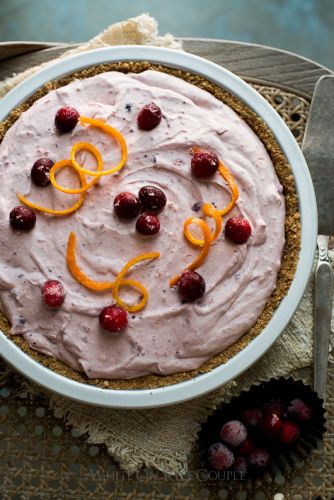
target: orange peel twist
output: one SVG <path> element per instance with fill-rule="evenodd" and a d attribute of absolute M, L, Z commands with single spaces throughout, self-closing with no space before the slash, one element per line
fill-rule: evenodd
<path fill-rule="evenodd" d="M 215 230 L 213 234 L 211 234 L 211 244 L 218 238 L 221 233 L 222 227 L 222 219 L 220 213 L 211 203 L 206 203 L 202 206 L 202 210 L 205 216 L 212 217 L 215 222 Z M 184 234 L 187 240 L 191 243 L 198 246 L 203 246 L 205 243 L 205 241 L 197 238 L 192 235 L 188 227 L 191 224 L 184 224 Z"/>
<path fill-rule="evenodd" d="M 142 309 L 146 304 L 148 297 L 148 293 L 145 287 L 142 286 L 139 282 L 135 282 L 132 280 L 127 280 L 131 284 L 135 283 L 141 287 L 142 298 L 140 302 L 134 305 L 130 306 L 125 303 L 119 296 L 118 292 L 120 287 L 127 284 L 123 278 L 130 268 L 136 264 L 144 260 L 156 259 L 161 256 L 159 252 L 149 252 L 137 256 L 129 261 L 123 268 L 117 276 L 114 282 L 112 293 L 114 299 L 117 304 L 123 307 L 130 312 L 136 312 Z"/>
<path fill-rule="evenodd" d="M 146 288 L 141 283 L 131 279 L 124 279 L 125 275 L 132 266 L 141 261 L 158 258 L 161 254 L 158 252 L 154 252 L 142 254 L 132 259 L 127 263 L 116 277 L 114 281 L 108 282 L 98 282 L 89 278 L 80 268 L 76 260 L 76 236 L 74 232 L 71 232 L 69 236 L 67 251 L 67 265 L 73 277 L 82 285 L 89 289 L 100 292 L 111 290 L 116 303 L 125 309 L 130 312 L 135 312 L 140 310 L 145 307 L 148 299 L 148 293 Z M 119 296 L 119 288 L 123 286 L 131 286 L 137 289 L 141 293 L 142 297 L 139 303 L 132 305 L 126 304 Z"/>
<path fill-rule="evenodd" d="M 219 160 L 219 163 L 218 170 L 221 175 L 226 181 L 228 184 L 231 191 L 231 200 L 228 206 L 218 211 L 221 216 L 225 215 L 232 209 L 236 202 L 239 196 L 239 193 L 237 185 L 233 176 L 227 167 Z"/>
<path fill-rule="evenodd" d="M 86 193 L 84 189 L 79 199 L 73 206 L 63 210 L 58 210 L 47 208 L 32 202 L 27 199 L 23 196 L 18 193 L 16 194 L 21 202 L 33 209 L 47 213 L 52 215 L 61 216 L 67 215 L 77 210 L 82 204 L 85 198 Z M 63 168 L 67 167 L 72 168 L 79 177 L 81 183 L 81 187 L 85 188 L 87 184 L 85 177 L 79 172 L 77 170 L 69 159 L 65 159 L 58 162 L 59 168 Z"/>
<path fill-rule="evenodd" d="M 96 291 L 103 291 L 110 290 L 113 286 L 113 282 L 98 282 L 89 278 L 85 274 L 80 268 L 76 260 L 76 236 L 74 232 L 71 232 L 69 236 L 67 248 L 67 258 L 66 256 L 67 265 L 73 277 L 81 284 L 87 288 Z"/>
<path fill-rule="evenodd" d="M 199 255 L 185 270 L 195 270 L 201 265 L 202 265 L 207 256 L 210 249 L 210 245 L 218 238 L 222 230 L 222 216 L 228 213 L 233 207 L 238 198 L 239 194 L 237 185 L 233 176 L 227 167 L 219 160 L 218 169 L 219 173 L 227 182 L 231 192 L 231 200 L 227 207 L 220 210 L 216 209 L 212 204 L 208 203 L 203 204 L 202 209 L 205 216 L 214 218 L 215 224 L 215 229 L 212 234 L 209 227 L 205 221 L 199 218 L 191 217 L 185 221 L 183 231 L 187 240 L 191 243 L 202 248 L 202 249 Z M 203 233 L 203 239 L 198 239 L 191 234 L 188 226 L 195 224 L 199 226 Z M 169 281 L 170 286 L 174 286 L 177 284 L 181 277 L 180 275 L 177 275 Z M 193 147 L 191 151 L 193 154 L 202 150 L 198 147 Z"/>
<path fill-rule="evenodd" d="M 232 174 L 229 170 L 223 163 L 220 159 L 219 161 L 218 168 L 220 175 L 224 178 L 228 185 L 230 189 L 231 193 L 231 200 L 228 206 L 220 210 L 219 211 L 220 215 L 222 216 L 228 213 L 233 207 L 239 196 L 238 188 L 234 178 Z M 191 153 L 197 153 L 203 150 L 199 146 L 195 146 L 191 149 Z"/>
<path fill-rule="evenodd" d="M 61 160 L 53 165 L 50 171 L 50 180 L 53 186 L 60 191 L 69 194 L 80 194 L 89 190 L 99 179 L 98 177 L 94 177 L 92 181 L 78 189 L 65 188 L 57 183 L 55 177 L 55 173 L 63 168 L 68 165 L 63 165 L 64 160 Z M 97 164 L 97 171 L 103 171 L 103 160 L 100 151 L 93 145 L 89 143 L 82 142 L 77 144 L 76 146 L 80 146 L 77 150 L 81 149 L 88 151 L 93 154 L 96 160 Z M 79 175 L 80 173 L 76 166 L 74 165 L 72 160 L 72 167 L 76 169 Z"/>
<path fill-rule="evenodd" d="M 110 125 L 100 120 L 96 120 L 88 117 L 80 116 L 79 119 L 80 123 L 99 128 L 103 131 L 117 140 L 121 149 L 121 159 L 117 165 L 111 169 L 103 171 L 103 160 L 100 151 L 92 144 L 85 142 L 81 142 L 73 145 L 70 154 L 71 159 L 65 159 L 57 162 L 50 171 L 50 179 L 53 186 L 58 190 L 67 194 L 81 194 L 80 198 L 73 206 L 63 210 L 58 210 L 47 208 L 30 201 L 25 197 L 17 193 L 19 200 L 26 205 L 33 209 L 57 216 L 67 215 L 77 210 L 82 204 L 85 198 L 86 193 L 98 180 L 102 176 L 110 175 L 120 170 L 125 165 L 127 158 L 127 148 L 125 140 L 119 131 Z M 55 172 L 69 166 L 76 172 L 79 177 L 81 183 L 81 187 L 77 189 L 66 188 L 57 183 L 55 176 Z M 84 168 L 76 161 L 76 154 L 81 150 L 85 150 L 91 152 L 97 161 L 97 169 L 94 171 Z M 85 175 L 93 176 L 93 180 L 87 183 Z"/>
<path fill-rule="evenodd" d="M 186 270 L 194 270 L 201 266 L 205 260 L 209 252 L 212 239 L 212 234 L 208 225 L 203 219 L 198 218 L 194 217 L 190 217 L 185 221 L 184 226 L 184 231 L 185 233 L 189 225 L 194 224 L 199 226 L 203 233 L 204 243 L 201 249 L 201 251 L 197 258 L 190 264 L 186 268 Z M 170 287 L 175 286 L 181 278 L 181 275 L 177 275 L 171 279 L 169 283 Z M 197 246 L 201 246 L 199 245 L 196 243 Z"/>
<path fill-rule="evenodd" d="M 127 158 L 127 148 L 126 143 L 123 137 L 119 131 L 110 125 L 100 120 L 90 118 L 81 116 L 79 118 L 80 123 L 89 125 L 93 127 L 99 128 L 103 131 L 117 140 L 121 148 L 121 159 L 118 164 L 114 167 L 110 169 L 102 171 L 94 171 L 81 167 L 76 160 L 76 153 L 87 143 L 78 143 L 73 146 L 71 152 L 70 156 L 73 164 L 77 170 L 83 174 L 95 177 L 99 177 L 113 174 L 118 171 L 122 169 L 126 162 Z"/>

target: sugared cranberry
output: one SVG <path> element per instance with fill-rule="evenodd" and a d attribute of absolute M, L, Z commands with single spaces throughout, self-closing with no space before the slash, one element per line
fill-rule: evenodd
<path fill-rule="evenodd" d="M 245 441 L 241 444 L 238 450 L 239 454 L 243 456 L 247 456 L 253 451 L 254 447 L 254 443 L 252 439 L 253 438 L 247 437 Z"/>
<path fill-rule="evenodd" d="M 74 129 L 74 128 L 78 122 L 80 114 L 75 108 L 68 106 L 60 108 L 57 112 L 55 116 L 55 123 L 58 130 L 62 132 L 69 132 Z"/>
<path fill-rule="evenodd" d="M 42 298 L 45 304 L 51 308 L 56 308 L 60 307 L 63 303 L 65 298 L 65 291 L 63 285 L 57 280 L 49 280 L 44 283 L 42 290 Z"/>
<path fill-rule="evenodd" d="M 31 178 L 35 185 L 43 187 L 48 185 L 50 182 L 50 171 L 54 164 L 54 162 L 47 158 L 39 158 L 34 164 L 31 170 Z"/>
<path fill-rule="evenodd" d="M 140 201 L 138 199 L 135 195 L 129 192 L 121 192 L 115 197 L 114 204 L 114 208 L 117 215 L 122 218 L 131 219 L 135 217 L 139 214 L 141 207 Z"/>
<path fill-rule="evenodd" d="M 128 321 L 128 316 L 126 310 L 119 306 L 115 305 L 111 305 L 106 307 L 100 312 L 99 319 L 100 324 L 102 328 L 110 332 L 118 332 L 126 328 Z"/>
<path fill-rule="evenodd" d="M 247 464 L 244 458 L 242 457 L 236 457 L 233 465 L 232 470 L 238 474 L 245 476 L 247 473 L 248 469 Z"/>
<path fill-rule="evenodd" d="M 249 222 L 247 219 L 240 217 L 233 217 L 228 219 L 225 226 L 225 233 L 226 237 L 235 243 L 240 244 L 246 243 L 251 234 L 251 227 Z"/>
<path fill-rule="evenodd" d="M 282 420 L 281 419 L 277 414 L 273 413 L 271 414 L 267 414 L 264 419 L 263 423 L 261 427 L 265 437 L 270 440 L 273 440 L 277 438 L 280 434 L 282 430 L 283 424 Z"/>
<path fill-rule="evenodd" d="M 211 466 L 215 469 L 219 471 L 224 471 L 228 469 L 233 465 L 234 461 L 234 456 L 232 452 L 228 447 L 221 443 L 215 443 L 211 445 L 208 451 L 208 460 Z"/>
<path fill-rule="evenodd" d="M 252 407 L 248 407 L 250 408 L 245 408 L 241 413 L 241 418 L 244 423 L 249 426 L 253 427 L 257 427 L 261 424 L 263 417 L 263 412 L 258 408 Z"/>
<path fill-rule="evenodd" d="M 312 417 L 312 412 L 311 408 L 304 403 L 301 399 L 296 398 L 291 401 L 290 402 L 287 409 L 288 414 L 294 417 L 300 421 L 305 422 L 309 421 Z"/>
<path fill-rule="evenodd" d="M 255 448 L 250 454 L 248 458 L 248 461 L 251 466 L 257 471 L 262 471 L 268 468 L 270 461 L 270 455 L 267 450 L 260 448 Z"/>
<path fill-rule="evenodd" d="M 266 415 L 272 414 L 276 414 L 279 417 L 283 417 L 285 413 L 286 409 L 286 405 L 282 400 L 278 399 L 273 399 L 267 403 L 263 406 L 263 410 Z"/>
<path fill-rule="evenodd" d="M 11 226 L 16 229 L 24 231 L 28 231 L 32 229 L 35 225 L 36 220 L 36 216 L 34 212 L 28 207 L 24 206 L 17 206 L 10 212 L 9 219 Z"/>
<path fill-rule="evenodd" d="M 298 425 L 294 422 L 288 420 L 283 422 L 282 433 L 281 431 L 280 440 L 282 444 L 289 445 L 294 444 L 300 437 L 300 429 Z"/>
<path fill-rule="evenodd" d="M 193 175 L 199 178 L 206 178 L 210 177 L 215 174 L 218 168 L 219 162 L 218 158 L 216 154 L 212 152 L 204 150 L 200 150 L 202 151 L 195 152 L 192 157 L 191 162 L 191 170 Z"/>
<path fill-rule="evenodd" d="M 138 217 L 136 224 L 136 229 L 140 234 L 147 235 L 154 235 L 158 233 L 160 229 L 160 222 L 157 216 L 152 214 L 144 213 Z"/>
<path fill-rule="evenodd" d="M 156 104 L 152 102 L 144 106 L 140 111 L 137 118 L 138 127 L 143 130 L 149 131 L 156 127 L 160 123 L 161 119 L 161 109 Z"/>
<path fill-rule="evenodd" d="M 224 424 L 220 432 L 220 436 L 221 440 L 225 442 L 228 445 L 234 448 L 239 446 L 246 440 L 247 436 L 247 430 L 243 423 L 237 420 L 233 420 Z"/>
<path fill-rule="evenodd" d="M 162 211 L 165 206 L 167 202 L 166 196 L 162 190 L 154 186 L 145 186 L 140 189 L 139 194 L 139 199 L 145 210 L 156 214 Z"/>
<path fill-rule="evenodd" d="M 190 270 L 185 270 L 182 274 L 178 284 L 178 290 L 182 297 L 189 301 L 193 301 L 203 296 L 206 287 L 204 278 L 198 273 Z"/>

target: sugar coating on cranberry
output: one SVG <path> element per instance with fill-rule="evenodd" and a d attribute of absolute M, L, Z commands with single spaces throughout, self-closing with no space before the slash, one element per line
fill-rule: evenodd
<path fill-rule="evenodd" d="M 75 108 L 68 106 L 60 108 L 57 112 L 55 116 L 55 123 L 58 130 L 65 133 L 70 131 L 74 129 L 74 128 L 78 122 L 80 114 Z"/>
<path fill-rule="evenodd" d="M 191 170 L 193 175 L 199 178 L 206 178 L 210 177 L 215 174 L 218 168 L 219 164 L 219 160 L 216 154 L 212 152 L 204 150 L 195 152 L 192 156 L 191 163 Z"/>
<path fill-rule="evenodd" d="M 251 466 L 257 471 L 263 471 L 268 468 L 270 461 L 270 455 L 268 451 L 264 449 L 260 448 L 255 448 L 250 454 L 248 458 L 248 461 Z"/>
<path fill-rule="evenodd" d="M 294 417 L 298 420 L 304 422 L 311 420 L 312 416 L 312 412 L 311 408 L 304 403 L 305 402 L 300 399 L 296 398 L 296 399 L 291 400 L 288 405 L 287 412 L 290 415 Z"/>
<path fill-rule="evenodd" d="M 136 229 L 140 234 L 148 236 L 154 235 L 158 233 L 160 229 L 160 222 L 157 216 L 153 214 L 144 213 L 138 217 L 136 224 Z"/>
<path fill-rule="evenodd" d="M 251 227 L 249 222 L 246 218 L 240 217 L 233 217 L 228 219 L 225 226 L 225 234 L 228 239 L 237 244 L 241 244 L 246 243 L 249 238 L 251 234 Z"/>
<path fill-rule="evenodd" d="M 42 187 L 44 187 L 50 184 L 50 171 L 54 164 L 54 162 L 48 158 L 42 157 L 35 162 L 31 170 L 31 178 L 35 185 Z"/>
<path fill-rule="evenodd" d="M 60 307 L 63 303 L 65 299 L 65 290 L 62 284 L 57 280 L 49 280 L 44 283 L 41 293 L 43 301 L 48 307 L 52 308 L 56 308 Z"/>
<path fill-rule="evenodd" d="M 245 424 L 251 427 L 257 427 L 261 424 L 263 417 L 263 413 L 259 408 L 253 407 L 248 407 L 250 408 L 245 408 L 241 413 L 241 418 L 244 423 Z"/>
<path fill-rule="evenodd" d="M 287 420 L 285 422 L 284 420 L 282 427 L 282 431 L 280 435 L 280 442 L 286 445 L 291 445 L 298 441 L 300 437 L 300 428 L 295 422 Z"/>
<path fill-rule="evenodd" d="M 208 461 L 213 468 L 219 471 L 224 471 L 229 469 L 233 465 L 234 461 L 234 455 L 232 451 L 228 447 L 221 443 L 214 443 L 209 447 L 208 452 Z"/>
<path fill-rule="evenodd" d="M 101 310 L 99 317 L 99 321 L 102 328 L 107 331 L 112 332 L 119 332 L 125 329 L 128 324 L 128 316 L 126 310 L 119 306 L 115 305 L 111 305 L 106 307 Z"/>
<path fill-rule="evenodd" d="M 121 192 L 115 197 L 114 202 L 114 208 L 117 215 L 122 218 L 131 219 L 137 217 L 141 209 L 141 204 L 138 198 L 133 194 L 129 192 Z"/>
<path fill-rule="evenodd" d="M 156 103 L 151 102 L 143 107 L 140 111 L 137 118 L 138 127 L 142 130 L 149 131 L 156 127 L 161 121 L 162 114 L 160 107 L 155 104 Z"/>
<path fill-rule="evenodd" d="M 232 420 L 224 424 L 220 432 L 220 436 L 221 440 L 225 442 L 228 445 L 234 448 L 239 446 L 246 440 L 247 436 L 247 429 L 241 421 L 236 420 Z"/>
<path fill-rule="evenodd" d="M 143 187 L 139 191 L 139 199 L 144 209 L 155 214 L 161 212 L 164 208 L 167 202 L 167 198 L 163 191 L 157 187 L 148 185 Z"/>
<path fill-rule="evenodd" d="M 270 414 L 266 414 L 262 425 L 261 428 L 263 432 L 265 437 L 270 440 L 273 440 L 277 438 L 280 434 L 282 432 L 283 424 L 281 417 L 274 413 Z"/>
<path fill-rule="evenodd" d="M 13 228 L 23 231 L 28 231 L 32 229 L 35 225 L 36 221 L 36 215 L 29 207 L 23 206 L 18 206 L 14 208 L 10 211 L 9 219 L 10 223 Z"/>
<path fill-rule="evenodd" d="M 182 274 L 180 279 L 178 283 L 178 291 L 183 298 L 189 301 L 193 301 L 198 299 L 204 295 L 206 286 L 204 278 L 198 273 L 190 270 L 185 270 Z"/>

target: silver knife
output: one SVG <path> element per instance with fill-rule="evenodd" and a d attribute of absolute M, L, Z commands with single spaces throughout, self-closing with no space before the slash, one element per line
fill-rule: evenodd
<path fill-rule="evenodd" d="M 332 298 L 333 294 L 333 273 L 328 254 L 328 248 L 329 236 L 334 234 L 334 76 L 325 76 L 320 78 L 316 85 L 314 92 L 302 147 L 303 153 L 311 173 L 316 195 L 318 211 L 318 259 L 315 277 L 314 352 L 314 389 L 321 399 L 325 400 L 329 350 L 329 339 L 331 327 Z"/>

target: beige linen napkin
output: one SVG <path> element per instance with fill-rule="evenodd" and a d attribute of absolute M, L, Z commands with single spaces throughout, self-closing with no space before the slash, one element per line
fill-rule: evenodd
<path fill-rule="evenodd" d="M 153 467 L 169 475 L 183 475 L 187 473 L 187 459 L 195 441 L 201 424 L 220 401 L 247 388 L 252 384 L 276 376 L 285 376 L 297 369 L 310 365 L 312 354 L 312 302 L 313 290 L 310 284 L 300 305 L 289 325 L 276 343 L 259 362 L 233 382 L 210 394 L 176 406 L 146 410 L 120 410 L 96 408 L 74 402 L 48 392 L 38 386 L 25 381 L 25 387 L 33 395 L 46 395 L 56 416 L 61 418 L 87 436 L 88 442 L 104 444 L 111 456 L 117 460 L 122 468 L 132 473 L 142 466 Z M 157 45 L 181 50 L 181 45 L 169 34 L 162 37 L 158 36 L 157 21 L 146 14 L 136 17 L 112 26 L 86 44 L 68 51 L 61 57 L 105 46 L 123 44 L 134 44 Z M 24 79 L 40 69 L 35 67 L 9 79 L 0 88 L 0 97 Z"/>
<path fill-rule="evenodd" d="M 4 82 L 0 84 L 0 98 L 4 96 L 7 92 L 27 78 L 56 60 L 83 52 L 104 47 L 120 45 L 148 45 L 159 46 L 167 48 L 182 50 L 182 45 L 170 33 L 159 37 L 157 21 L 147 14 L 142 14 L 134 18 L 131 18 L 125 21 L 113 24 L 88 42 L 68 51 L 64 53 L 56 59 L 28 69 L 25 71 L 8 79 Z"/>

